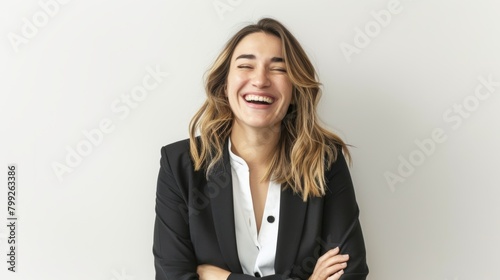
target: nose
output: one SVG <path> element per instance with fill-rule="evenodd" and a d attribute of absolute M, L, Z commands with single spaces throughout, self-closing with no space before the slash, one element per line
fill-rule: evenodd
<path fill-rule="evenodd" d="M 269 74 L 267 69 L 265 68 L 267 67 L 259 67 L 255 68 L 253 77 L 252 78 L 252 85 L 258 88 L 264 88 L 270 86 L 271 82 L 268 75 Z"/>

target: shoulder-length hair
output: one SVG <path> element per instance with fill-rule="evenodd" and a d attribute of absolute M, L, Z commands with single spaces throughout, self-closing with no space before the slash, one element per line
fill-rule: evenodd
<path fill-rule="evenodd" d="M 222 159 L 224 146 L 231 132 L 233 120 L 233 115 L 228 100 L 224 94 L 232 56 L 236 47 L 245 36 L 257 32 L 262 32 L 278 37 L 282 43 L 282 50 L 287 72 L 293 86 L 292 95 L 292 104 L 281 124 L 280 137 L 277 148 L 271 158 L 269 167 L 264 179 L 272 179 L 286 187 L 290 187 L 295 192 L 300 194 L 305 202 L 309 196 L 318 197 L 324 195 L 326 186 L 324 173 L 337 158 L 339 152 L 343 152 L 350 161 L 350 155 L 346 145 L 341 138 L 321 126 L 318 119 L 316 111 L 321 92 L 315 69 L 297 39 L 278 21 L 268 18 L 263 18 L 256 24 L 249 25 L 243 28 L 231 38 L 206 74 L 205 90 L 208 98 L 192 119 L 190 123 L 190 151 L 195 170 L 205 169 L 207 177 L 216 163 Z M 198 131 L 200 136 L 196 137 Z"/>

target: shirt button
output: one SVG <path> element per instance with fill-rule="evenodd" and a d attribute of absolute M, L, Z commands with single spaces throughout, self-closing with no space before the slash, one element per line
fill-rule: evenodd
<path fill-rule="evenodd" d="M 267 221 L 270 223 L 273 223 L 275 220 L 274 216 L 271 215 L 267 217 Z"/>
<path fill-rule="evenodd" d="M 261 276 L 259 272 L 255 272 L 254 274 L 256 278 L 257 277 L 260 278 Z"/>

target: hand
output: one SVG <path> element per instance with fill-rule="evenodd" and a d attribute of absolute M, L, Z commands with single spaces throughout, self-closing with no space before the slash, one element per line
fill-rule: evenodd
<path fill-rule="evenodd" d="M 200 280 L 225 280 L 229 277 L 230 273 L 230 272 L 218 267 L 211 265 L 205 264 L 201 264 L 203 265 L 198 265 L 197 270 L 198 275 Z"/>
<path fill-rule="evenodd" d="M 344 270 L 347 266 L 347 262 L 350 256 L 346 255 L 339 255 L 340 249 L 337 247 L 331 250 L 330 250 L 320 257 L 317 262 L 312 275 L 309 278 L 309 280 L 337 280 L 341 277 L 344 272 Z"/>

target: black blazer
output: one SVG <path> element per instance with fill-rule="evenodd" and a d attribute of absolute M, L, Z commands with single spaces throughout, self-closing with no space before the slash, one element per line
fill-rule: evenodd
<path fill-rule="evenodd" d="M 235 233 L 232 193 L 232 180 L 229 153 L 226 144 L 223 158 L 207 178 L 204 171 L 194 171 L 189 151 L 189 139 L 165 146 L 161 150 L 161 165 L 157 182 L 156 213 L 153 250 L 157 280 L 172 280 L 199 279 L 196 270 L 198 264 L 211 264 L 232 272 L 228 279 L 250 280 L 256 277 L 243 274 L 238 257 Z M 313 272 L 317 259 L 328 250 L 339 246 L 342 254 L 350 254 L 350 259 L 341 280 L 365 280 L 368 273 L 363 235 L 358 218 L 359 212 L 350 175 L 343 155 L 339 151 L 337 161 L 325 172 L 328 188 L 325 197 L 307 199 L 306 203 L 289 188 L 282 192 L 280 206 L 280 215 L 275 264 L 276 275 L 262 277 L 262 279 L 307 279 Z"/>

